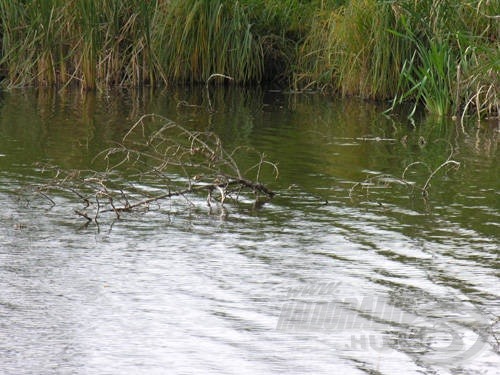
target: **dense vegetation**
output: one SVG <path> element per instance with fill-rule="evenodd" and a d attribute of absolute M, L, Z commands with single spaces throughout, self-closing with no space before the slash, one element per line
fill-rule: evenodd
<path fill-rule="evenodd" d="M 391 99 L 394 105 L 404 101 L 423 103 L 429 112 L 444 115 L 474 113 L 481 117 L 498 116 L 500 82 L 499 75 L 500 61 L 499 32 L 500 12 L 498 0 L 403 0 L 395 1 L 367 0 L 149 0 L 31 0 L 0 0 L 0 36 L 1 40 L 0 73 L 4 86 L 51 85 L 63 86 L 76 84 L 85 90 L 117 85 L 131 86 L 205 82 L 211 74 L 218 73 L 232 76 L 237 84 L 250 84 L 273 81 L 299 89 L 312 88 L 381 100 Z"/>

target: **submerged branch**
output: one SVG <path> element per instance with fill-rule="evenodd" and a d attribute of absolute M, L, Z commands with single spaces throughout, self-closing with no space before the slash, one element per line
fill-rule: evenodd
<path fill-rule="evenodd" d="M 50 197 L 50 193 L 61 192 L 78 200 L 84 206 L 80 209 L 74 209 L 74 213 L 90 222 L 97 222 L 101 214 L 113 212 L 119 220 L 121 213 L 134 211 L 142 207 L 147 209 L 151 203 L 159 203 L 163 200 L 179 196 L 192 204 L 186 196 L 207 193 L 207 204 L 217 200 L 222 206 L 228 198 L 238 200 L 242 191 L 254 197 L 257 202 L 261 194 L 270 199 L 276 194 L 260 181 L 263 168 L 271 168 L 271 173 L 278 175 L 278 170 L 276 164 L 266 159 L 264 154 L 257 154 L 256 164 L 244 173 L 241 172 L 235 157 L 249 156 L 248 149 L 240 147 L 229 153 L 225 150 L 219 137 L 211 132 L 192 131 L 166 118 L 155 115 L 144 115 L 128 130 L 118 144 L 100 152 L 94 159 L 94 163 L 104 161 L 106 166 L 104 171 L 81 170 L 65 170 L 52 166 L 42 166 L 41 173 L 51 173 L 48 182 L 37 186 L 33 191 L 55 205 L 55 201 Z M 254 179 L 244 176 L 251 172 L 254 174 Z"/>
<path fill-rule="evenodd" d="M 213 191 L 218 190 L 221 194 L 222 198 L 229 187 L 236 186 L 249 188 L 254 194 L 259 192 L 265 195 L 269 198 L 273 198 L 276 194 L 267 188 L 266 186 L 260 183 L 256 183 L 245 179 L 234 179 L 236 180 L 231 180 L 225 183 L 192 186 L 183 190 L 171 191 L 139 201 L 133 204 L 127 204 L 121 207 L 114 207 L 111 209 L 106 209 L 101 211 L 102 213 L 109 212 L 115 212 L 130 211 L 141 206 L 146 206 L 151 203 L 164 199 L 204 191 L 211 195 Z"/>
<path fill-rule="evenodd" d="M 449 144 L 450 148 L 449 154 L 446 160 L 436 167 L 432 169 L 426 162 L 420 161 L 416 161 L 409 164 L 404 169 L 400 178 L 385 174 L 380 174 L 367 178 L 360 182 L 356 182 L 351 188 L 349 192 L 349 196 L 352 201 L 354 198 L 354 193 L 357 188 L 365 188 L 367 195 L 371 186 L 382 186 L 387 187 L 391 185 L 401 185 L 413 190 L 420 190 L 422 196 L 425 202 L 429 196 L 430 183 L 439 171 L 448 166 L 448 167 L 458 169 L 460 166 L 460 162 L 453 160 L 454 150 L 451 144 Z M 407 179 L 408 170 L 417 166 L 422 166 L 427 169 L 427 173 L 429 173 L 424 183 L 420 185 Z M 439 139 L 436 142 L 444 140 Z"/>

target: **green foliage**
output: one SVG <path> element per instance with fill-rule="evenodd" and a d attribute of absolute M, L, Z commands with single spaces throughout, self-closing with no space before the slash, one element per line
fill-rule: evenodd
<path fill-rule="evenodd" d="M 415 51 L 410 59 L 406 59 L 402 70 L 394 104 L 406 100 L 412 100 L 417 104 L 422 101 L 428 112 L 441 116 L 452 114 L 461 114 L 462 118 L 469 112 L 475 111 L 479 116 L 498 115 L 499 110 L 498 92 L 500 88 L 500 81 L 498 77 L 499 57 L 499 45 L 495 42 L 499 35 L 498 23 L 493 22 L 498 16 L 498 9 L 494 9 L 492 1 L 473 1 L 427 0 L 422 2 L 406 3 L 402 14 L 403 32 L 391 31 L 403 39 L 408 40 Z"/>
<path fill-rule="evenodd" d="M 103 88 L 114 85 L 130 86 L 204 82 L 214 74 L 231 76 L 236 83 L 249 84 L 271 81 L 287 83 L 298 89 L 313 87 L 332 90 L 344 95 L 383 100 L 394 98 L 392 107 L 404 101 L 422 103 L 428 111 L 440 115 L 476 113 L 479 117 L 498 116 L 500 82 L 498 76 L 500 62 L 498 2 L 491 0 L 387 0 L 129 0 L 31 0 L 0 0 L 0 75 L 4 86 L 51 85 L 63 86 L 73 84 L 85 89 Z"/>
<path fill-rule="evenodd" d="M 296 74 L 296 85 L 313 84 L 322 87 L 330 87 L 344 95 L 357 95 L 368 98 L 385 98 L 391 95 L 394 91 L 408 43 L 397 38 L 387 32 L 388 29 L 396 27 L 398 23 L 396 9 L 393 4 L 374 0 L 352 0 L 342 7 L 318 12 L 315 17 L 311 31 L 301 48 L 298 67 Z"/>
<path fill-rule="evenodd" d="M 4 83 L 10 87 L 33 85 L 64 85 L 75 82 L 85 89 L 92 89 L 99 85 L 125 84 L 136 85 L 161 77 L 151 46 L 152 35 L 154 31 L 152 18 L 156 16 L 157 2 L 107 0 L 100 2 L 89 0 L 37 0 L 29 2 L 2 0 L 0 4 L 2 47 L 2 58 L 0 63 L 7 76 Z"/>
<path fill-rule="evenodd" d="M 161 50 L 161 62 L 167 76 L 174 81 L 205 82 L 211 74 L 216 73 L 230 75 L 238 82 L 260 81 L 262 74 L 262 50 L 254 34 L 244 7 L 239 1 L 231 2 L 216 0 L 173 0 L 170 5 L 171 10 L 168 14 L 158 50 Z"/>
<path fill-rule="evenodd" d="M 449 42 L 445 40 L 429 39 L 425 45 L 423 40 L 417 37 L 404 20 L 405 34 L 394 33 L 402 38 L 410 41 L 415 50 L 411 58 L 405 62 L 402 68 L 397 92 L 401 92 L 401 86 L 407 87 L 409 85 L 408 89 L 395 99 L 393 104 L 399 103 L 409 98 L 414 99 L 415 105 L 409 117 L 414 115 L 418 101 L 423 101 L 426 109 L 431 113 L 443 116 L 449 113 L 452 105 L 453 79 L 456 75 L 456 59 L 452 55 L 452 51 L 449 47 Z"/>
<path fill-rule="evenodd" d="M 442 116 L 452 114 L 466 114 L 474 111 L 480 116 L 498 116 L 500 82 L 498 77 L 499 55 L 499 39 L 498 6 L 495 1 L 409 0 L 398 1 L 350 0 L 340 7 L 324 8 L 316 12 L 310 29 L 298 55 L 298 63 L 294 72 L 294 85 L 299 88 L 314 86 L 324 89 L 331 89 L 344 95 L 354 95 L 366 98 L 383 99 L 394 96 L 393 107 L 404 101 L 412 101 L 417 105 L 422 102 L 429 112 Z"/>

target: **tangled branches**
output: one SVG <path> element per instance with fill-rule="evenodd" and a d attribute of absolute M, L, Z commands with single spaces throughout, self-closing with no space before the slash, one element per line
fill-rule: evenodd
<path fill-rule="evenodd" d="M 258 154 L 256 163 L 245 171 L 241 171 L 235 159 L 237 155 L 250 153 L 247 148 L 239 147 L 231 152 L 225 150 L 219 137 L 211 132 L 191 131 L 173 121 L 157 115 L 144 115 L 129 129 L 120 142 L 100 153 L 94 158 L 94 162 L 104 161 L 103 171 L 81 170 L 64 170 L 51 166 L 42 166 L 42 172 L 51 174 L 49 182 L 37 185 L 34 191 L 55 205 L 51 195 L 54 191 L 62 191 L 76 199 L 84 205 L 73 212 L 89 221 L 97 221 L 101 214 L 112 212 L 119 218 L 123 212 L 128 212 L 142 208 L 148 209 L 151 204 L 159 204 L 162 200 L 175 197 L 182 197 L 191 205 L 190 195 L 206 194 L 208 206 L 217 201 L 221 206 L 229 199 L 237 201 L 244 192 L 250 193 L 256 201 L 262 197 L 269 200 L 276 194 L 259 181 L 264 167 L 270 167 L 274 175 L 278 176 L 277 165 L 265 159 L 265 154 Z M 253 174 L 253 180 L 245 176 Z"/>

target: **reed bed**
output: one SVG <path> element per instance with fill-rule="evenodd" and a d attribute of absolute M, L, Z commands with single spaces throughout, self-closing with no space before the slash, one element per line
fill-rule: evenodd
<path fill-rule="evenodd" d="M 318 86 L 323 89 L 329 88 L 338 92 L 345 96 L 360 96 L 365 98 L 382 99 L 393 95 L 396 87 L 406 52 L 408 43 L 386 31 L 399 27 L 393 4 L 374 0 L 352 0 L 345 5 L 335 9 L 318 12 L 315 17 L 311 29 L 302 45 L 298 63 L 299 69 L 296 73 L 295 80 L 295 86 Z"/>
<path fill-rule="evenodd" d="M 498 93 L 500 89 L 499 69 L 500 65 L 500 28 L 500 8 L 496 1 L 408 0 L 398 1 L 352 0 L 339 7 L 323 9 L 316 12 L 312 26 L 301 46 L 294 81 L 296 87 L 314 87 L 337 92 L 345 96 L 356 96 L 381 100 L 392 98 L 392 109 L 401 102 L 412 101 L 416 105 L 423 104 L 427 111 L 440 116 L 476 113 L 479 118 L 499 115 Z"/>
<path fill-rule="evenodd" d="M 159 40 L 158 50 L 161 50 L 160 58 L 165 71 L 166 76 L 175 81 L 186 82 L 203 82 L 214 73 L 225 74 L 232 77 L 236 82 L 247 83 L 261 80 L 263 68 L 262 63 L 262 49 L 253 31 L 244 7 L 241 3 L 216 0 L 173 0 L 170 4 L 170 11 L 167 13 L 165 27 Z"/>
<path fill-rule="evenodd" d="M 36 0 L 26 3 L 5 0 L 0 2 L 2 50 L 1 68 L 4 75 L 3 84 L 9 87 L 77 84 L 84 89 L 95 89 L 98 85 L 102 87 L 110 85 L 130 85 L 134 86 L 162 79 L 161 71 L 151 47 L 151 41 L 156 13 L 155 9 L 159 6 L 156 2 L 106 0 L 101 2 L 95 2 L 91 0 Z"/>
<path fill-rule="evenodd" d="M 366 0 L 154 0 L 147 1 L 95 0 L 0 0 L 0 76 L 3 87 L 44 86 L 78 86 L 85 90 L 102 89 L 112 86 L 162 85 L 204 82 L 215 73 L 232 77 L 231 83 L 248 85 L 271 81 L 299 89 L 315 88 L 343 95 L 390 101 L 392 109 L 401 102 L 411 101 L 426 108 L 428 112 L 443 116 L 476 114 L 479 118 L 498 116 L 500 81 L 498 72 L 500 67 L 499 26 L 500 10 L 495 0 L 412 0 L 390 1 Z"/>

